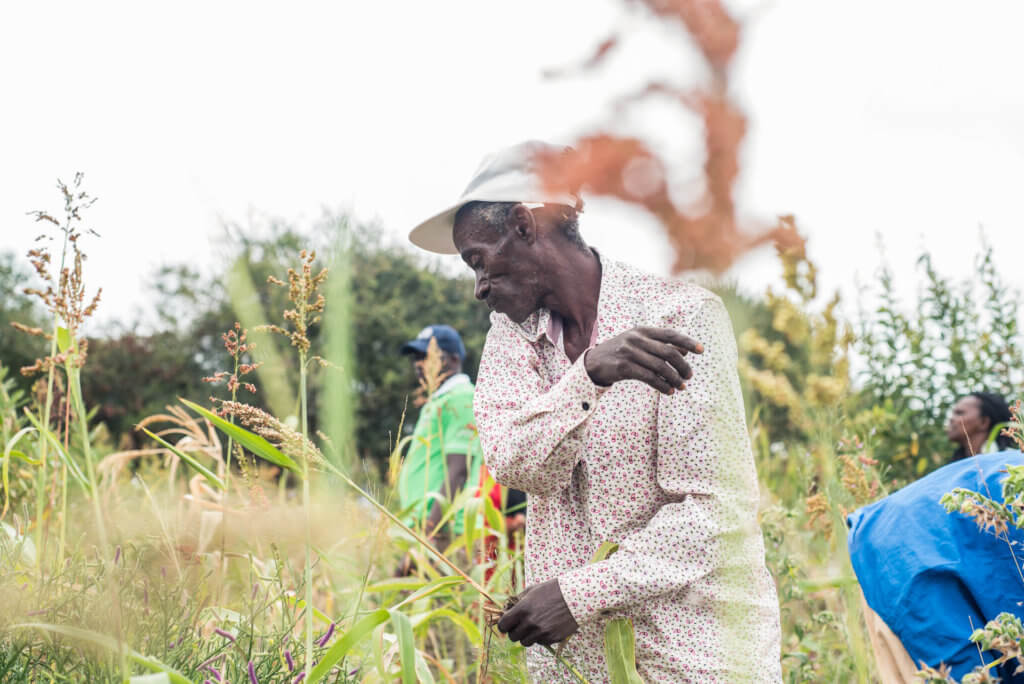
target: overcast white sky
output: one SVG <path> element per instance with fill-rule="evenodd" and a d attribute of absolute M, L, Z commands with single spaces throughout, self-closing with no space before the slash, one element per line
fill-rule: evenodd
<path fill-rule="evenodd" d="M 484 152 L 531 137 L 563 142 L 609 121 L 604 103 L 615 93 L 657 74 L 694 84 L 702 75 L 681 31 L 654 26 L 640 9 L 620 0 L 577 0 L 570 2 L 452 0 L 440 3 L 80 2 L 5 3 L 0 10 L 0 246 L 23 254 L 38 231 L 25 212 L 58 205 L 53 180 L 83 170 L 88 190 L 101 198 L 89 214 L 103 238 L 88 245 L 90 281 L 105 288 L 104 319 L 125 318 L 145 301 L 145 280 L 158 264 L 188 260 L 209 267 L 216 258 L 211 240 L 224 220 L 244 220 L 251 210 L 301 222 L 319 217 L 323 207 L 349 210 L 398 236 L 457 196 Z M 729 5 L 747 19 L 743 50 L 735 64 L 734 83 L 752 118 L 737 201 L 752 218 L 796 213 L 826 286 L 856 298 L 856 276 L 869 285 L 878 263 L 874 234 L 883 233 L 902 288 L 913 291 L 913 259 L 925 245 L 945 272 L 968 278 L 980 225 L 999 248 L 1002 274 L 1019 285 L 1024 242 L 1024 46 L 1024 4 L 1016 0 L 930 1 L 743 0 Z M 671 261 L 663 239 L 642 214 L 591 201 L 583 223 L 585 237 L 609 255 L 665 273 Z M 643 135 L 679 162 L 675 170 L 682 185 L 699 173 L 700 130 L 692 116 L 650 107 L 616 126 Z M 544 80 L 542 69 L 576 62 L 613 29 L 627 37 L 607 66 L 590 75 L 557 81 Z M 744 288 L 759 290 L 776 276 L 774 261 L 762 253 L 732 269 Z"/>

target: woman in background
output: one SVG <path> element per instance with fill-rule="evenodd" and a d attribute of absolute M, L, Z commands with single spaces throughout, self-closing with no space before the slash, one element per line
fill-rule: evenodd
<path fill-rule="evenodd" d="M 953 461 L 982 453 L 994 427 L 998 425 L 1008 423 L 1011 419 L 1010 409 L 1004 398 L 996 394 L 978 390 L 959 399 L 952 408 L 947 426 L 947 438 L 958 446 L 953 455 Z M 1007 436 L 998 433 L 994 442 L 997 451 L 1014 448 L 1012 440 Z"/>

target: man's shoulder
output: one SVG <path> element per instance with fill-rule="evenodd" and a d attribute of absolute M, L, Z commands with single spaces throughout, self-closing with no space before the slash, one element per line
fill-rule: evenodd
<path fill-rule="evenodd" d="M 645 314 L 646 323 L 650 325 L 679 324 L 710 302 L 722 302 L 718 295 L 694 282 L 672 277 L 653 274 L 627 264 L 615 263 L 619 288 L 627 296 L 641 304 Z"/>

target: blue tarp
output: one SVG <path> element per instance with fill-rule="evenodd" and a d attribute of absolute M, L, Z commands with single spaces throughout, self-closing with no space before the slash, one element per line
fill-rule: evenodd
<path fill-rule="evenodd" d="M 900 639 L 916 665 L 920 660 L 933 667 L 945 662 L 958 680 L 982 662 L 976 646 L 967 639 L 975 628 L 979 628 L 1002 612 L 1011 612 L 1024 619 L 1024 584 L 1006 541 L 997 538 L 989 531 L 980 531 L 973 519 L 958 513 L 947 514 L 939 502 L 943 495 L 958 487 L 974 490 L 1002 502 L 1001 483 L 1006 465 L 1024 464 L 1024 456 L 1018 451 L 1007 451 L 960 460 L 943 467 L 878 502 L 853 512 L 848 518 L 850 558 L 868 604 Z M 1010 538 L 1018 559 L 1024 559 L 1024 533 L 1011 527 Z M 1024 683 L 1024 675 L 1011 677 L 1011 668 L 1003 670 L 1004 682 Z M 983 661 L 990 664 L 998 655 L 987 651 Z"/>

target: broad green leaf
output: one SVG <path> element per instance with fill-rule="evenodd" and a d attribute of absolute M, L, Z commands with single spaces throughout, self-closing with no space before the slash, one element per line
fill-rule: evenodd
<path fill-rule="evenodd" d="M 415 670 L 417 681 L 421 684 L 435 684 L 434 678 L 425 660 L 418 650 L 415 654 Z"/>
<path fill-rule="evenodd" d="M 301 476 L 301 469 L 295 461 L 275 447 L 263 437 L 255 434 L 222 418 L 211 411 L 188 400 L 181 398 L 181 402 L 206 418 L 220 430 L 253 453 L 270 462 L 293 471 Z"/>
<path fill-rule="evenodd" d="M 129 680 L 129 684 L 171 684 L 171 680 L 166 672 L 152 674 L 131 676 Z"/>
<path fill-rule="evenodd" d="M 116 653 L 123 651 L 129 659 L 153 672 L 164 673 L 172 684 L 193 684 L 193 682 L 179 672 L 156 659 L 137 652 L 126 645 L 107 635 L 74 627 L 41 623 L 24 623 L 11 626 L 11 629 L 39 629 L 79 640 L 86 641 Z"/>
<path fill-rule="evenodd" d="M 414 602 L 448 588 L 464 584 L 465 580 L 458 576 L 450 575 L 441 577 L 425 585 L 421 588 L 413 593 L 398 604 L 394 606 L 395 609 Z"/>
<path fill-rule="evenodd" d="M 24 408 L 24 413 L 37 429 L 55 449 L 62 461 L 68 468 L 68 470 L 74 480 L 91 496 L 92 492 L 91 487 L 88 480 L 76 462 L 66 450 L 54 434 L 49 429 L 42 426 L 40 420 L 34 416 L 28 408 Z"/>
<path fill-rule="evenodd" d="M 398 611 L 389 610 L 391 621 L 396 634 L 400 656 L 402 684 L 416 684 L 415 659 L 415 640 L 412 625 L 408 616 Z"/>
<path fill-rule="evenodd" d="M 482 498 L 478 497 L 474 497 L 467 502 L 464 508 L 463 520 L 466 556 L 470 559 L 474 559 L 474 554 L 473 550 L 475 545 L 478 519 L 482 502 Z"/>
<path fill-rule="evenodd" d="M 72 339 L 68 330 L 63 327 L 57 327 L 57 340 L 58 348 L 61 353 L 67 352 L 72 347 Z"/>
<path fill-rule="evenodd" d="M 390 578 L 367 586 L 365 590 L 369 593 L 380 593 L 394 591 L 414 590 L 425 586 L 426 581 L 419 578 Z"/>
<path fill-rule="evenodd" d="M 491 529 L 502 534 L 506 532 L 504 519 L 500 511 L 495 506 L 490 497 L 483 493 L 481 497 L 483 501 L 484 513 L 487 523 Z"/>
<path fill-rule="evenodd" d="M 169 450 L 202 475 L 207 481 L 220 490 L 225 490 L 227 485 L 213 472 L 193 457 L 169 443 L 154 433 L 145 428 L 141 428 L 148 436 L 161 445 Z"/>
<path fill-rule="evenodd" d="M 388 611 L 384 609 L 379 609 L 367 615 L 357 622 L 339 639 L 332 646 L 321 658 L 319 662 L 311 671 L 307 680 L 308 684 L 315 684 L 328 674 L 333 667 L 339 663 L 354 646 L 370 634 L 379 625 L 384 623 L 391 617 Z"/>
<path fill-rule="evenodd" d="M 632 622 L 626 618 L 615 618 L 608 622 L 605 629 L 605 648 L 606 662 L 612 684 L 645 684 L 636 669 L 635 654 L 635 640 Z"/>
<path fill-rule="evenodd" d="M 605 541 L 600 546 L 593 556 L 590 562 L 592 564 L 600 562 L 605 560 L 615 553 L 619 547 L 617 543 Z"/>

